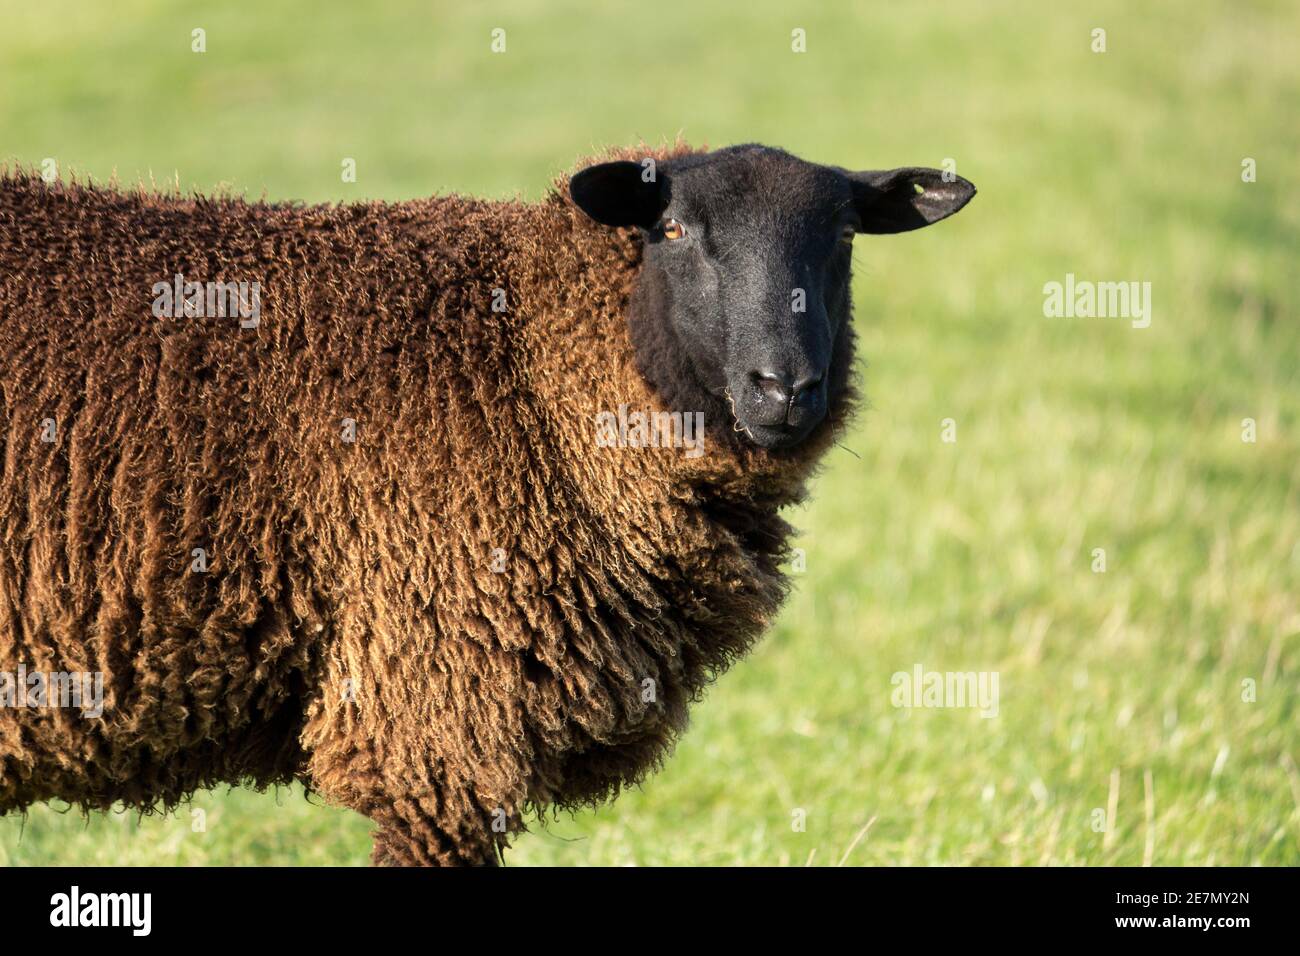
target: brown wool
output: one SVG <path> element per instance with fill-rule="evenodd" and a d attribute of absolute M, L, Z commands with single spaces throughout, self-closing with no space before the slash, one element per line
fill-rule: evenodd
<path fill-rule="evenodd" d="M 56 184 L 13 170 L 0 176 L 0 350 L 4 455 L 0 489 L 0 671 L 103 672 L 103 717 L 65 708 L 0 707 L 0 813 L 56 797 L 88 809 L 173 807 L 196 790 L 227 782 L 262 787 L 293 780 L 376 821 L 375 862 L 391 864 L 490 863 L 531 810 L 601 801 L 658 766 L 687 722 L 687 705 L 765 630 L 787 590 L 782 571 L 790 529 L 776 510 L 798 499 L 835 426 L 828 422 L 794 452 L 778 455 L 717 439 L 714 422 L 702 457 L 674 448 L 600 447 L 595 438 L 599 412 L 662 407 L 638 373 L 622 320 L 641 257 L 638 235 L 595 225 L 569 201 L 565 178 L 538 204 L 455 197 L 305 207 Z M 155 284 L 184 280 L 258 283 L 260 321 L 246 329 L 237 317 L 155 317 Z M 600 156 L 667 159 L 683 147 Z"/>

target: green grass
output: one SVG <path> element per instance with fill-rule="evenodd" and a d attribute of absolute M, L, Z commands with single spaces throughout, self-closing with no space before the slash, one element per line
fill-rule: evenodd
<path fill-rule="evenodd" d="M 772 142 L 812 159 L 856 167 L 956 163 L 981 195 L 954 221 L 914 235 L 858 239 L 856 297 L 870 406 L 830 459 L 799 524 L 808 567 L 779 623 L 751 657 L 715 684 L 666 770 L 601 811 L 561 816 L 518 840 L 510 864 L 835 864 L 845 855 L 854 864 L 1300 864 L 1300 741 L 1295 700 L 1300 669 L 1300 319 L 1299 10 L 1293 3 L 1092 4 L 751 2 L 744 5 L 547 3 L 202 4 L 131 1 L 111 5 L 6 3 L 0 43 L 0 155 L 130 181 L 151 176 L 206 190 L 222 183 L 276 199 L 401 198 L 442 191 L 537 197 L 553 175 L 596 146 L 685 136 L 695 143 Z M 274 795 L 225 790 L 195 796 L 207 828 L 196 833 L 191 817 L 80 816 L 43 807 L 0 821 L 0 863 L 362 864 L 368 859 L 369 822 L 286 789 Z M 1042 286 L 1070 272 L 1083 279 L 1151 281 L 1155 319 L 1142 331 L 1119 319 L 1044 319 Z M 996 719 L 965 710 L 894 709 L 889 677 L 920 663 L 930 670 L 998 671 L 1002 698 Z M 1091 826 L 1118 779 L 1117 816 L 1109 836 Z M 207 29 L 207 54 L 189 53 L 191 28 Z M 507 29 L 507 53 L 489 53 L 491 28 Z M 342 158 L 358 160 L 358 182 L 340 182 Z M 1090 52 L 1092 28 L 1107 29 L 1107 53 Z M 793 28 L 807 30 L 807 54 L 789 51 Z M 1258 161 L 1258 182 L 1241 182 L 1242 158 Z M 1241 419 L 1257 420 L 1258 441 L 1241 441 Z M 1093 548 L 1106 549 L 1107 572 L 1091 571 Z M 941 421 L 956 421 L 957 442 L 941 442 Z"/>

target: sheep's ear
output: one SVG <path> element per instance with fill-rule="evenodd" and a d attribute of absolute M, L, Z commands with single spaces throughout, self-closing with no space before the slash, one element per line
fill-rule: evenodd
<path fill-rule="evenodd" d="M 644 166 L 630 161 L 617 161 L 592 166 L 577 173 L 569 181 L 569 192 L 575 204 L 594 220 L 609 226 L 637 226 L 648 229 L 656 224 L 668 203 L 668 186 L 663 174 L 653 166 Z"/>
<path fill-rule="evenodd" d="M 855 208 L 861 222 L 860 232 L 878 234 L 905 232 L 932 224 L 958 212 L 977 193 L 974 185 L 962 177 L 928 168 L 900 168 L 886 171 L 865 171 L 848 173 L 852 188 Z"/>

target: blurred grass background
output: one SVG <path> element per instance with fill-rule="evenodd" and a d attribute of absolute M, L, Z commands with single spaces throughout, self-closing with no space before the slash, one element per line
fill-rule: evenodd
<path fill-rule="evenodd" d="M 830 459 L 808 507 L 795 515 L 808 566 L 779 624 L 752 656 L 715 685 L 666 770 L 607 808 L 536 824 L 506 858 L 517 864 L 1300 864 L 1300 742 L 1295 701 L 1300 664 L 1299 309 L 1300 8 L 1284 0 L 1237 3 L 797 2 L 606 4 L 575 2 L 281 4 L 0 2 L 0 157 L 131 182 L 152 178 L 206 191 L 222 185 L 279 200 L 397 199 L 447 191 L 534 198 L 579 156 L 604 146 L 684 136 L 694 144 L 773 143 L 813 160 L 860 168 L 956 163 L 981 194 L 956 220 L 912 235 L 857 240 L 857 313 L 870 405 Z M 175 817 L 82 816 L 44 807 L 0 820 L 0 862 L 12 864 L 362 864 L 368 860 L 369 822 L 289 790 L 203 792 Z M 1042 286 L 1070 272 L 1082 279 L 1152 282 L 1153 324 L 1139 331 L 1122 319 L 1044 319 Z M 928 670 L 1000 672 L 1000 713 L 892 708 L 890 676 L 920 663 Z M 1107 835 L 1092 826 L 1117 782 L 1117 814 Z M 190 52 L 193 28 L 206 29 L 207 53 Z M 340 182 L 343 158 L 357 160 L 357 182 Z M 1243 158 L 1257 160 L 1258 182 L 1241 181 Z M 506 53 L 490 52 L 491 30 L 506 30 Z M 791 52 L 793 29 L 806 30 L 807 53 Z M 1257 442 L 1241 441 L 1243 418 L 1257 421 Z M 1093 29 L 1106 29 L 1106 53 L 1092 52 Z M 1107 572 L 1092 572 L 1094 548 L 1106 549 Z M 941 421 L 952 418 L 958 441 L 941 442 Z"/>

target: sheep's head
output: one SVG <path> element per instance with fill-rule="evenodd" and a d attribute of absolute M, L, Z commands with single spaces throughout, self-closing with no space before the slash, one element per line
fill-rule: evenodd
<path fill-rule="evenodd" d="M 629 321 L 639 363 L 650 382 L 681 411 L 698 410 L 726 422 L 760 448 L 775 450 L 798 446 L 835 410 L 846 389 L 851 361 L 850 247 L 856 233 L 899 233 L 932 224 L 960 210 L 976 192 L 967 180 L 920 167 L 860 173 L 806 162 L 778 149 L 748 145 L 675 157 L 659 162 L 610 161 L 584 169 L 570 180 L 570 196 L 593 220 L 609 226 L 639 228 L 644 237 L 644 262 Z"/>

